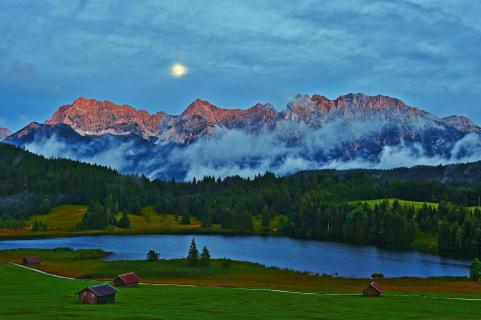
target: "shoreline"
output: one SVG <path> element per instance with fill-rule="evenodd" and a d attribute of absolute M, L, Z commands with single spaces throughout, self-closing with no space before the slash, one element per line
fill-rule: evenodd
<path fill-rule="evenodd" d="M 236 230 L 197 228 L 186 229 L 153 231 L 143 231 L 103 230 L 68 232 L 49 232 L 27 233 L 20 235 L 0 235 L 0 245 L 2 241 L 21 241 L 64 238 L 89 237 L 114 236 L 126 237 L 131 236 L 161 236 L 190 235 L 194 237 L 200 235 L 206 235 L 230 237 L 282 237 L 296 240 L 326 243 L 343 244 L 356 247 L 371 247 L 382 250 L 393 252 L 417 252 L 443 258 L 468 261 L 472 258 L 468 257 L 455 255 L 441 255 L 435 250 L 430 250 L 427 248 L 416 246 L 412 246 L 408 248 L 395 248 L 387 247 L 366 243 L 361 244 L 355 243 L 338 241 L 314 239 L 285 235 L 278 232 L 244 232 Z"/>

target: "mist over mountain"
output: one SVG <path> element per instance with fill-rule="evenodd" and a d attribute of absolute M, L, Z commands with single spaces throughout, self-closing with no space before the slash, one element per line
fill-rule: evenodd
<path fill-rule="evenodd" d="M 0 141 L 1 141 L 7 137 L 13 133 L 8 129 L 6 128 L 1 128 L 0 126 Z"/>
<path fill-rule="evenodd" d="M 80 98 L 70 105 L 62 106 L 45 124 L 33 123 L 9 136 L 4 142 L 24 147 L 30 151 L 52 157 L 63 157 L 110 166 L 124 173 L 144 174 L 152 178 L 169 179 L 173 177 L 188 180 L 208 175 L 224 177 L 229 175 L 252 176 L 265 171 L 272 171 L 282 176 L 304 170 L 327 168 L 345 169 L 350 168 L 389 168 L 406 166 L 443 164 L 479 160 L 481 156 L 481 128 L 469 119 L 459 116 L 440 118 L 421 109 L 409 106 L 398 99 L 385 96 L 368 96 L 361 94 L 348 94 L 331 100 L 321 95 L 297 95 L 287 106 L 285 110 L 279 111 L 269 104 L 258 104 L 246 109 L 223 109 L 201 99 L 195 100 L 181 115 L 171 115 L 161 112 L 152 115 L 145 111 L 126 105 L 117 105 L 111 102 Z"/>

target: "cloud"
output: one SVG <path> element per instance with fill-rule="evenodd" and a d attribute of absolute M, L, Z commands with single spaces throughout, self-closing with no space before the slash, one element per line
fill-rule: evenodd
<path fill-rule="evenodd" d="M 58 157 L 81 161 L 92 164 L 96 164 L 109 167 L 122 172 L 130 170 L 133 163 L 132 157 L 141 150 L 135 151 L 134 142 L 117 143 L 117 141 L 108 141 L 111 137 L 107 137 L 107 141 L 102 141 L 103 145 L 101 149 L 95 142 L 87 144 L 74 144 L 63 141 L 54 135 L 47 138 L 38 138 L 24 146 L 27 150 L 36 154 L 42 155 L 48 158 L 56 158 Z"/>
<path fill-rule="evenodd" d="M 274 132 L 264 131 L 256 135 L 239 130 L 225 130 L 219 127 L 212 136 L 203 138 L 187 146 L 155 145 L 139 145 L 138 142 L 120 139 L 114 136 L 96 138 L 86 144 L 68 143 L 55 136 L 37 140 L 24 146 L 30 151 L 50 157 L 62 157 L 107 166 L 124 173 L 144 174 L 152 179 L 158 178 L 169 179 L 174 176 L 187 181 L 205 176 L 224 177 L 236 175 L 244 177 L 251 177 L 270 170 L 278 175 L 289 175 L 303 170 L 364 168 L 383 169 L 409 166 L 446 164 L 481 160 L 481 136 L 477 134 L 469 134 L 457 141 L 451 148 L 448 155 L 429 154 L 420 143 L 408 143 L 402 140 L 376 148 L 369 144 L 352 153 L 352 149 L 358 146 L 350 139 L 355 137 L 355 141 L 367 141 L 386 123 L 371 121 L 372 127 L 365 126 L 366 130 L 362 133 L 357 132 L 359 125 L 350 126 L 338 124 L 313 130 L 303 126 L 292 128 L 281 127 L 280 131 Z M 278 132 L 297 130 L 297 138 L 294 142 L 284 140 Z M 332 130 L 343 128 L 333 135 Z M 354 137 L 352 129 L 359 135 Z"/>
<path fill-rule="evenodd" d="M 442 2 L 436 1 L 323 1 L 321 6 L 318 1 L 277 2 L 273 0 L 256 3 L 236 0 L 227 2 L 213 1 L 198 3 L 194 1 L 158 2 L 132 2 L 127 5 L 114 1 L 72 1 L 67 4 L 54 1 L 37 2 L 21 1 L 0 4 L 0 32 L 2 36 L 0 69 L 15 65 L 19 75 L 25 76 L 33 71 L 37 82 L 49 84 L 50 90 L 34 90 L 28 87 L 2 92 L 2 106 L 13 112 L 18 105 L 35 108 L 24 101 L 37 101 L 39 96 L 51 95 L 49 108 L 54 108 L 60 99 L 54 96 L 61 95 L 63 103 L 82 95 L 146 106 L 153 112 L 160 104 L 171 113 L 179 113 L 190 100 L 200 97 L 235 106 L 243 106 L 267 100 L 282 108 L 286 98 L 300 92 L 319 92 L 333 97 L 349 92 L 382 93 L 400 97 L 442 115 L 449 115 L 454 111 L 481 119 L 476 108 L 481 96 L 481 28 L 477 19 L 481 4 L 471 1 Z M 187 81 L 173 81 L 166 71 L 173 61 L 185 61 L 189 66 L 190 73 Z M 9 81 L 0 77 L 0 85 L 5 86 Z"/>
<path fill-rule="evenodd" d="M 35 71 L 35 70 L 32 64 L 28 62 L 17 60 L 13 65 L 12 69 L 13 73 L 16 77 L 24 79 L 28 79 L 32 77 L 34 75 Z"/>

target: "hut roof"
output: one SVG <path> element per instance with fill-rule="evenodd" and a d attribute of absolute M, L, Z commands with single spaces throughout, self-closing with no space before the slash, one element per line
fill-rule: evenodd
<path fill-rule="evenodd" d="M 106 296 L 110 295 L 115 294 L 117 290 L 115 288 L 108 284 L 101 284 L 99 285 L 91 286 L 77 292 L 77 294 L 86 290 L 88 290 L 94 293 L 95 295 L 100 296 Z"/>
<path fill-rule="evenodd" d="M 30 263 L 40 263 L 40 258 L 37 256 L 32 256 L 28 257 L 25 257 L 24 260 L 25 262 Z"/>
<path fill-rule="evenodd" d="M 380 288 L 379 284 L 375 282 L 371 282 L 369 286 L 376 290 L 377 292 L 382 293 L 382 289 Z"/>
<path fill-rule="evenodd" d="M 137 284 L 140 282 L 140 278 L 134 273 L 132 272 L 131 272 L 124 274 L 116 276 L 125 284 L 128 285 L 133 284 Z"/>

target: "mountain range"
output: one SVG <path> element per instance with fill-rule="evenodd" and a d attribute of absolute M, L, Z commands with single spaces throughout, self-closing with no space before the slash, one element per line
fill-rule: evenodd
<path fill-rule="evenodd" d="M 4 142 L 24 147 L 28 150 L 48 156 L 71 158 L 110 166 L 124 173 L 144 174 L 150 177 L 186 179 L 207 175 L 220 176 L 234 175 L 251 176 L 264 171 L 273 171 L 278 174 L 288 174 L 303 170 L 325 168 L 381 168 L 471 161 L 481 159 L 481 128 L 469 119 L 461 116 L 441 118 L 421 109 L 409 106 L 398 99 L 385 96 L 369 96 L 360 93 L 344 95 L 332 100 L 320 95 L 297 95 L 283 111 L 277 111 L 271 104 L 258 104 L 246 109 L 223 109 L 201 99 L 194 100 L 181 115 L 170 115 L 164 112 L 152 114 L 127 105 L 118 105 L 108 101 L 80 98 L 72 103 L 61 107 L 44 123 L 34 122 L 7 137 Z"/>

